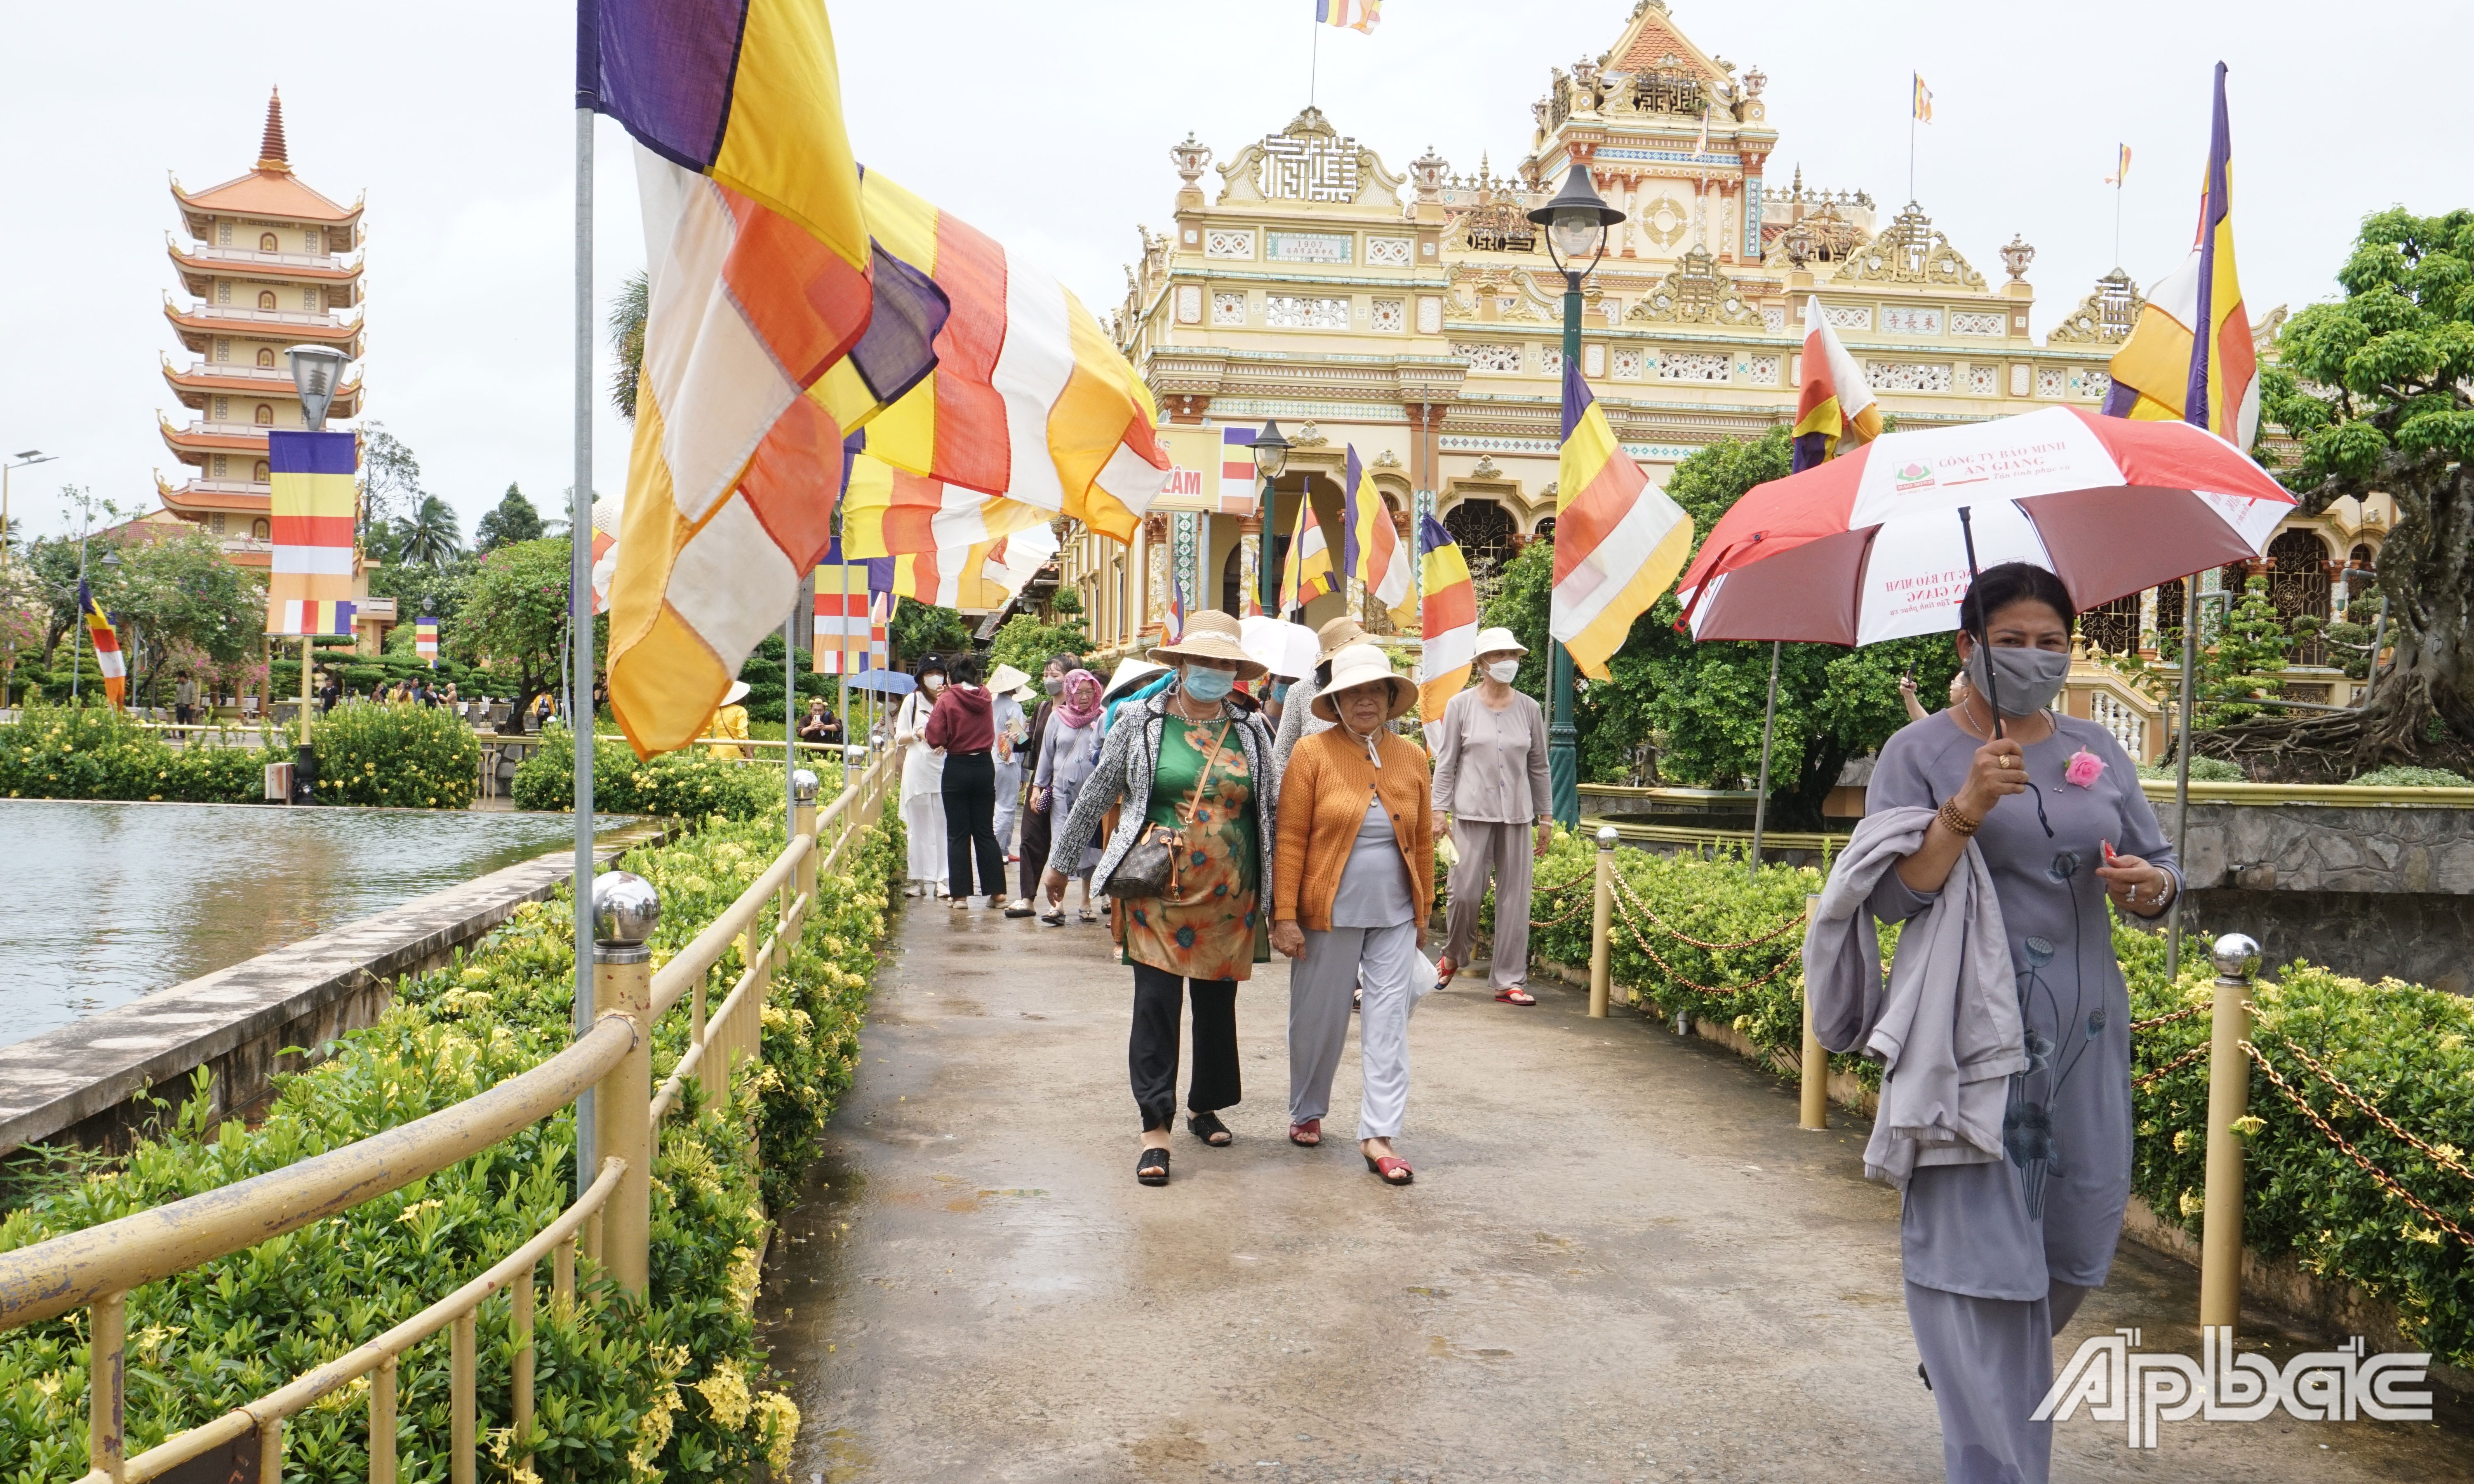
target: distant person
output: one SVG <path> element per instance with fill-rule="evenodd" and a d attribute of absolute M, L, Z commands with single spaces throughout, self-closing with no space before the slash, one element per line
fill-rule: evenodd
<path fill-rule="evenodd" d="M 948 683 L 933 706 L 922 734 L 928 745 L 945 754 L 939 783 L 946 826 L 950 906 L 962 911 L 982 892 L 992 906 L 1003 900 L 1005 860 L 994 830 L 995 784 L 993 697 L 981 682 L 980 659 L 967 652 L 953 659 Z"/>
<path fill-rule="evenodd" d="M 1434 826 L 1440 836 L 1447 826 L 1459 859 L 1450 874 L 1447 937 L 1435 986 L 1442 989 L 1471 957 L 1481 910 L 1491 880 L 1495 897 L 1494 938 L 1490 978 L 1496 1000 L 1521 1007 L 1537 1003 L 1525 988 L 1534 859 L 1546 852 L 1552 838 L 1546 724 L 1539 702 L 1512 687 L 1526 650 L 1508 628 L 1495 627 L 1477 634 L 1474 667 L 1479 683 L 1449 698 L 1435 730 Z"/>
<path fill-rule="evenodd" d="M 753 747 L 746 744 L 749 737 L 749 713 L 740 703 L 749 692 L 750 686 L 744 681 L 734 681 L 726 692 L 709 726 L 706 737 L 714 739 L 708 749 L 709 756 L 729 760 L 744 760 L 753 757 Z M 540 699 L 545 712 L 550 698 L 546 695 Z"/>
<path fill-rule="evenodd" d="M 319 706 L 322 714 L 330 713 L 342 698 L 342 688 L 336 677 L 330 672 L 324 677 L 323 683 L 318 693 Z"/>
<path fill-rule="evenodd" d="M 941 782 L 945 753 L 926 742 L 925 731 L 933 707 L 947 683 L 948 672 L 944 658 L 933 654 L 920 660 L 914 675 L 915 688 L 904 698 L 894 719 L 891 741 L 902 754 L 900 808 L 907 835 L 909 854 L 906 896 L 933 898 L 944 896 L 947 884 L 947 839 Z"/>
<path fill-rule="evenodd" d="M 829 708 L 822 698 L 811 697 L 807 715 L 802 719 L 798 731 L 798 740 L 805 743 L 839 748 L 843 741 L 843 727 L 837 714 Z"/>
<path fill-rule="evenodd" d="M 1061 653 L 1050 657 L 1043 666 L 1040 697 L 1028 719 L 1026 750 L 1021 758 L 1025 778 L 1031 786 L 1020 820 L 1020 897 L 1006 910 L 1008 918 L 1028 917 L 1033 913 L 1037 880 L 1045 868 L 1055 816 L 1046 805 L 1037 784 L 1047 730 L 1066 687 L 1067 677 L 1082 667 L 1079 656 Z"/>
<path fill-rule="evenodd" d="M 1918 699 L 1918 685 L 1912 673 L 1903 674 L 1899 683 L 1903 704 L 1911 721 L 1924 721 L 1930 713 Z M 1949 685 L 1948 696 L 1949 706 L 1954 708 L 1964 705 L 1967 691 L 1967 680 L 1964 670 L 1953 674 Z"/>
<path fill-rule="evenodd" d="M 1082 787 L 1099 763 L 1104 730 L 1100 682 L 1094 674 L 1077 667 L 1063 680 L 1063 693 L 1050 714 L 1033 780 L 1032 816 L 1050 822 L 1040 829 L 1043 846 L 1052 839 L 1053 822 L 1071 816 Z M 1080 920 L 1086 923 L 1098 921 L 1091 904 L 1090 875 L 1101 854 L 1095 843 L 1066 867 L 1065 875 L 1081 883 Z M 1040 919 L 1053 927 L 1064 923 L 1061 900 Z M 1039 863 L 1045 869 L 1045 853 Z"/>
<path fill-rule="evenodd" d="M 184 670 L 181 675 L 174 688 L 174 709 L 176 721 L 182 730 L 174 733 L 183 741 L 187 739 L 186 729 L 195 718 L 199 700 L 200 688 L 192 673 Z"/>
<path fill-rule="evenodd" d="M 1029 733 L 1028 718 L 1018 695 L 1031 682 L 1028 674 L 1009 664 L 1000 664 L 987 681 L 995 740 L 992 755 L 995 768 L 994 831 L 1006 863 L 1010 864 L 1017 859 L 1013 847 L 1014 831 L 1021 810 L 1026 777 L 1024 762 Z M 1005 903 L 1003 883 L 992 896 L 991 906 Z"/>

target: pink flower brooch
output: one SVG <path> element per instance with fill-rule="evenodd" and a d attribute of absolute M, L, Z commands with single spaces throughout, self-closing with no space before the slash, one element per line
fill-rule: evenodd
<path fill-rule="evenodd" d="M 2067 782 L 2084 788 L 2092 787 L 2106 768 L 2105 762 L 2083 748 L 2070 756 L 2067 762 L 2064 776 Z"/>

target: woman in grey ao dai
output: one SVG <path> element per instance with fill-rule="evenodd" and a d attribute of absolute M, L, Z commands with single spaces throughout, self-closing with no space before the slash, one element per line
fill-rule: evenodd
<path fill-rule="evenodd" d="M 2161 916 L 2179 888 L 2179 871 L 2128 755 L 2102 727 L 2046 709 L 2068 669 L 2072 604 L 2057 578 L 2016 562 L 1985 571 L 1969 596 L 1966 623 L 1984 595 L 1992 657 L 1958 637 L 1972 683 L 1962 704 L 1906 726 L 1884 746 L 1868 789 L 1867 812 L 1906 806 L 1944 810 L 1916 852 L 1881 875 L 1869 903 L 1879 920 L 1904 922 L 1928 908 L 1968 842 L 1966 821 L 1990 872 L 2014 969 L 2029 1069 L 2012 1078 L 2003 1122 L 2003 1162 L 1918 1166 L 1906 1189 L 1901 1233 L 1906 1296 L 1914 1335 L 1941 1416 L 1948 1478 L 1967 1484 L 2043 1484 L 2049 1475 L 2051 1426 L 2029 1419 L 2052 1378 L 2052 1338 L 2107 1275 L 2128 1195 L 2132 1135 L 2128 992 L 2112 948 L 2108 900 L 2135 918 Z M 1993 741 L 1983 667 L 1991 657 L 2007 736 Z"/>

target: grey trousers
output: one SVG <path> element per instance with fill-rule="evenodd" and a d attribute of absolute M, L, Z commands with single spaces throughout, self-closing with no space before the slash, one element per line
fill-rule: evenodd
<path fill-rule="evenodd" d="M 1352 994 L 1364 979 L 1359 1017 L 1364 1088 L 1357 1137 L 1397 1137 L 1404 1124 L 1410 1067 L 1406 1031 L 1410 1014 L 1422 990 L 1419 925 L 1413 922 L 1383 928 L 1342 928 L 1304 932 L 1305 951 L 1292 964 L 1288 1037 L 1291 1065 L 1290 1116 L 1293 1124 L 1328 1115 L 1332 1083 L 1346 1041 Z"/>
<path fill-rule="evenodd" d="M 2054 1281 L 2047 1298 L 2032 1303 L 1973 1297 L 1908 1282 L 1904 1286 L 1912 1329 L 1939 1413 L 1948 1484 L 2049 1484 L 2052 1424 L 2029 1420 L 2052 1381 L 2052 1339 L 2068 1323 L 2091 1288 Z"/>
<path fill-rule="evenodd" d="M 1458 968 L 1467 969 L 1473 945 L 1489 879 L 1492 878 L 1496 899 L 1495 925 L 1490 981 L 1495 991 L 1525 986 L 1533 876 L 1534 826 L 1529 824 L 1464 821 L 1454 818 L 1451 828 L 1459 859 L 1449 874 L 1445 953 Z"/>

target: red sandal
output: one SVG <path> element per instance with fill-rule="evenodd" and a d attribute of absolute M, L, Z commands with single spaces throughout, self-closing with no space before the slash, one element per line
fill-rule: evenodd
<path fill-rule="evenodd" d="M 1537 1003 L 1536 998 L 1523 989 L 1516 986 L 1499 991 L 1494 996 L 1495 1001 L 1523 1006 L 1531 1006 Z"/>
<path fill-rule="evenodd" d="M 1414 1171 L 1406 1161 L 1395 1156 L 1379 1157 L 1364 1155 L 1368 1167 L 1383 1179 L 1386 1184 L 1397 1186 L 1411 1185 L 1414 1181 Z"/>
<path fill-rule="evenodd" d="M 1288 1136 L 1291 1142 L 1300 1147 L 1318 1147 L 1321 1141 L 1319 1117 L 1292 1123 Z"/>
<path fill-rule="evenodd" d="M 1433 989 L 1440 991 L 1446 989 L 1458 971 L 1458 966 L 1447 953 L 1437 965 L 1437 977 Z"/>

